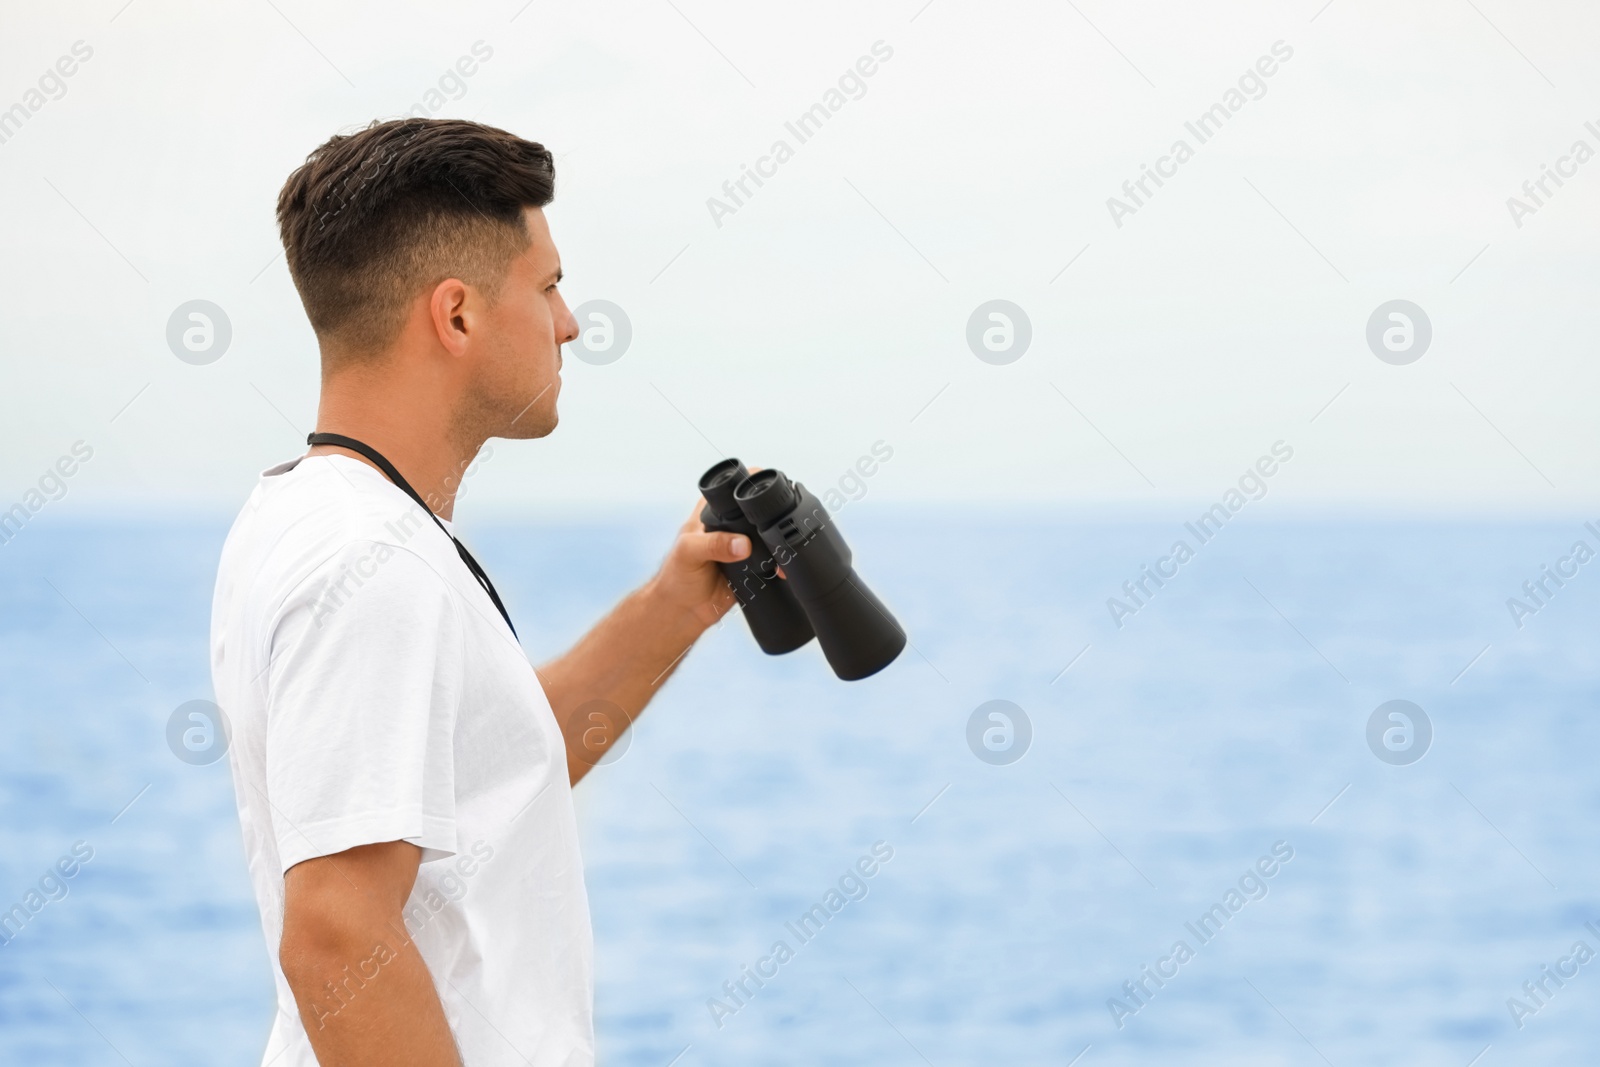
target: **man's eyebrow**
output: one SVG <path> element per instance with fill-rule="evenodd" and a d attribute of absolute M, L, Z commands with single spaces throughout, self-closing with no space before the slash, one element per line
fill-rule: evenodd
<path fill-rule="evenodd" d="M 564 271 L 559 267 L 558 267 L 551 278 L 549 284 L 558 284 L 564 279 Z"/>

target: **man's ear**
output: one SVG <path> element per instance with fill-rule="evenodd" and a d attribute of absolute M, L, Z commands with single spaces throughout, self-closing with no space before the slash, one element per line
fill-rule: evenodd
<path fill-rule="evenodd" d="M 439 343 L 453 356 L 460 356 L 464 354 L 471 330 L 476 326 L 469 311 L 469 288 L 458 278 L 447 278 L 436 285 L 429 298 L 430 317 Z"/>

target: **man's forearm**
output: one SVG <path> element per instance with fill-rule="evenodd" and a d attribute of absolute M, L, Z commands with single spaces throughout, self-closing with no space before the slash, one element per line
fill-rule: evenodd
<path fill-rule="evenodd" d="M 536 669 L 565 738 L 571 782 L 576 783 L 640 713 L 708 625 L 697 616 L 661 594 L 655 578 L 624 598 L 566 654 Z M 578 713 L 586 703 L 604 699 L 621 710 L 626 721 L 607 724 Z"/>

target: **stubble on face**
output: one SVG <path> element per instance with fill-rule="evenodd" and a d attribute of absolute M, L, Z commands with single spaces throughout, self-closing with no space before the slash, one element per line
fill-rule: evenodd
<path fill-rule="evenodd" d="M 485 356 L 454 420 L 458 435 L 465 442 L 489 438 L 532 439 L 549 435 L 558 425 L 557 400 L 560 392 L 562 355 L 555 333 L 554 309 L 546 291 L 559 270 L 559 259 L 541 210 L 528 208 L 523 215 L 530 239 L 526 249 L 511 262 L 497 301 L 488 309 L 485 317 L 490 333 L 484 338 Z"/>

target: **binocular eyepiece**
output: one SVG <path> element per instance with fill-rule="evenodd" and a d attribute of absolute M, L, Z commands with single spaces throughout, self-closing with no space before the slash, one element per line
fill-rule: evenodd
<path fill-rule="evenodd" d="M 898 622 L 862 582 L 852 567 L 852 554 L 827 509 L 814 494 L 776 469 L 763 469 L 752 476 L 737 458 L 728 458 L 708 469 L 698 484 L 707 503 L 700 517 L 707 530 L 745 534 L 751 542 L 751 554 L 743 560 L 718 564 L 739 603 L 755 639 L 764 652 L 774 656 L 795 650 L 816 637 L 828 663 L 841 680 L 856 680 L 870 676 L 891 663 L 905 647 L 906 637 Z"/>

